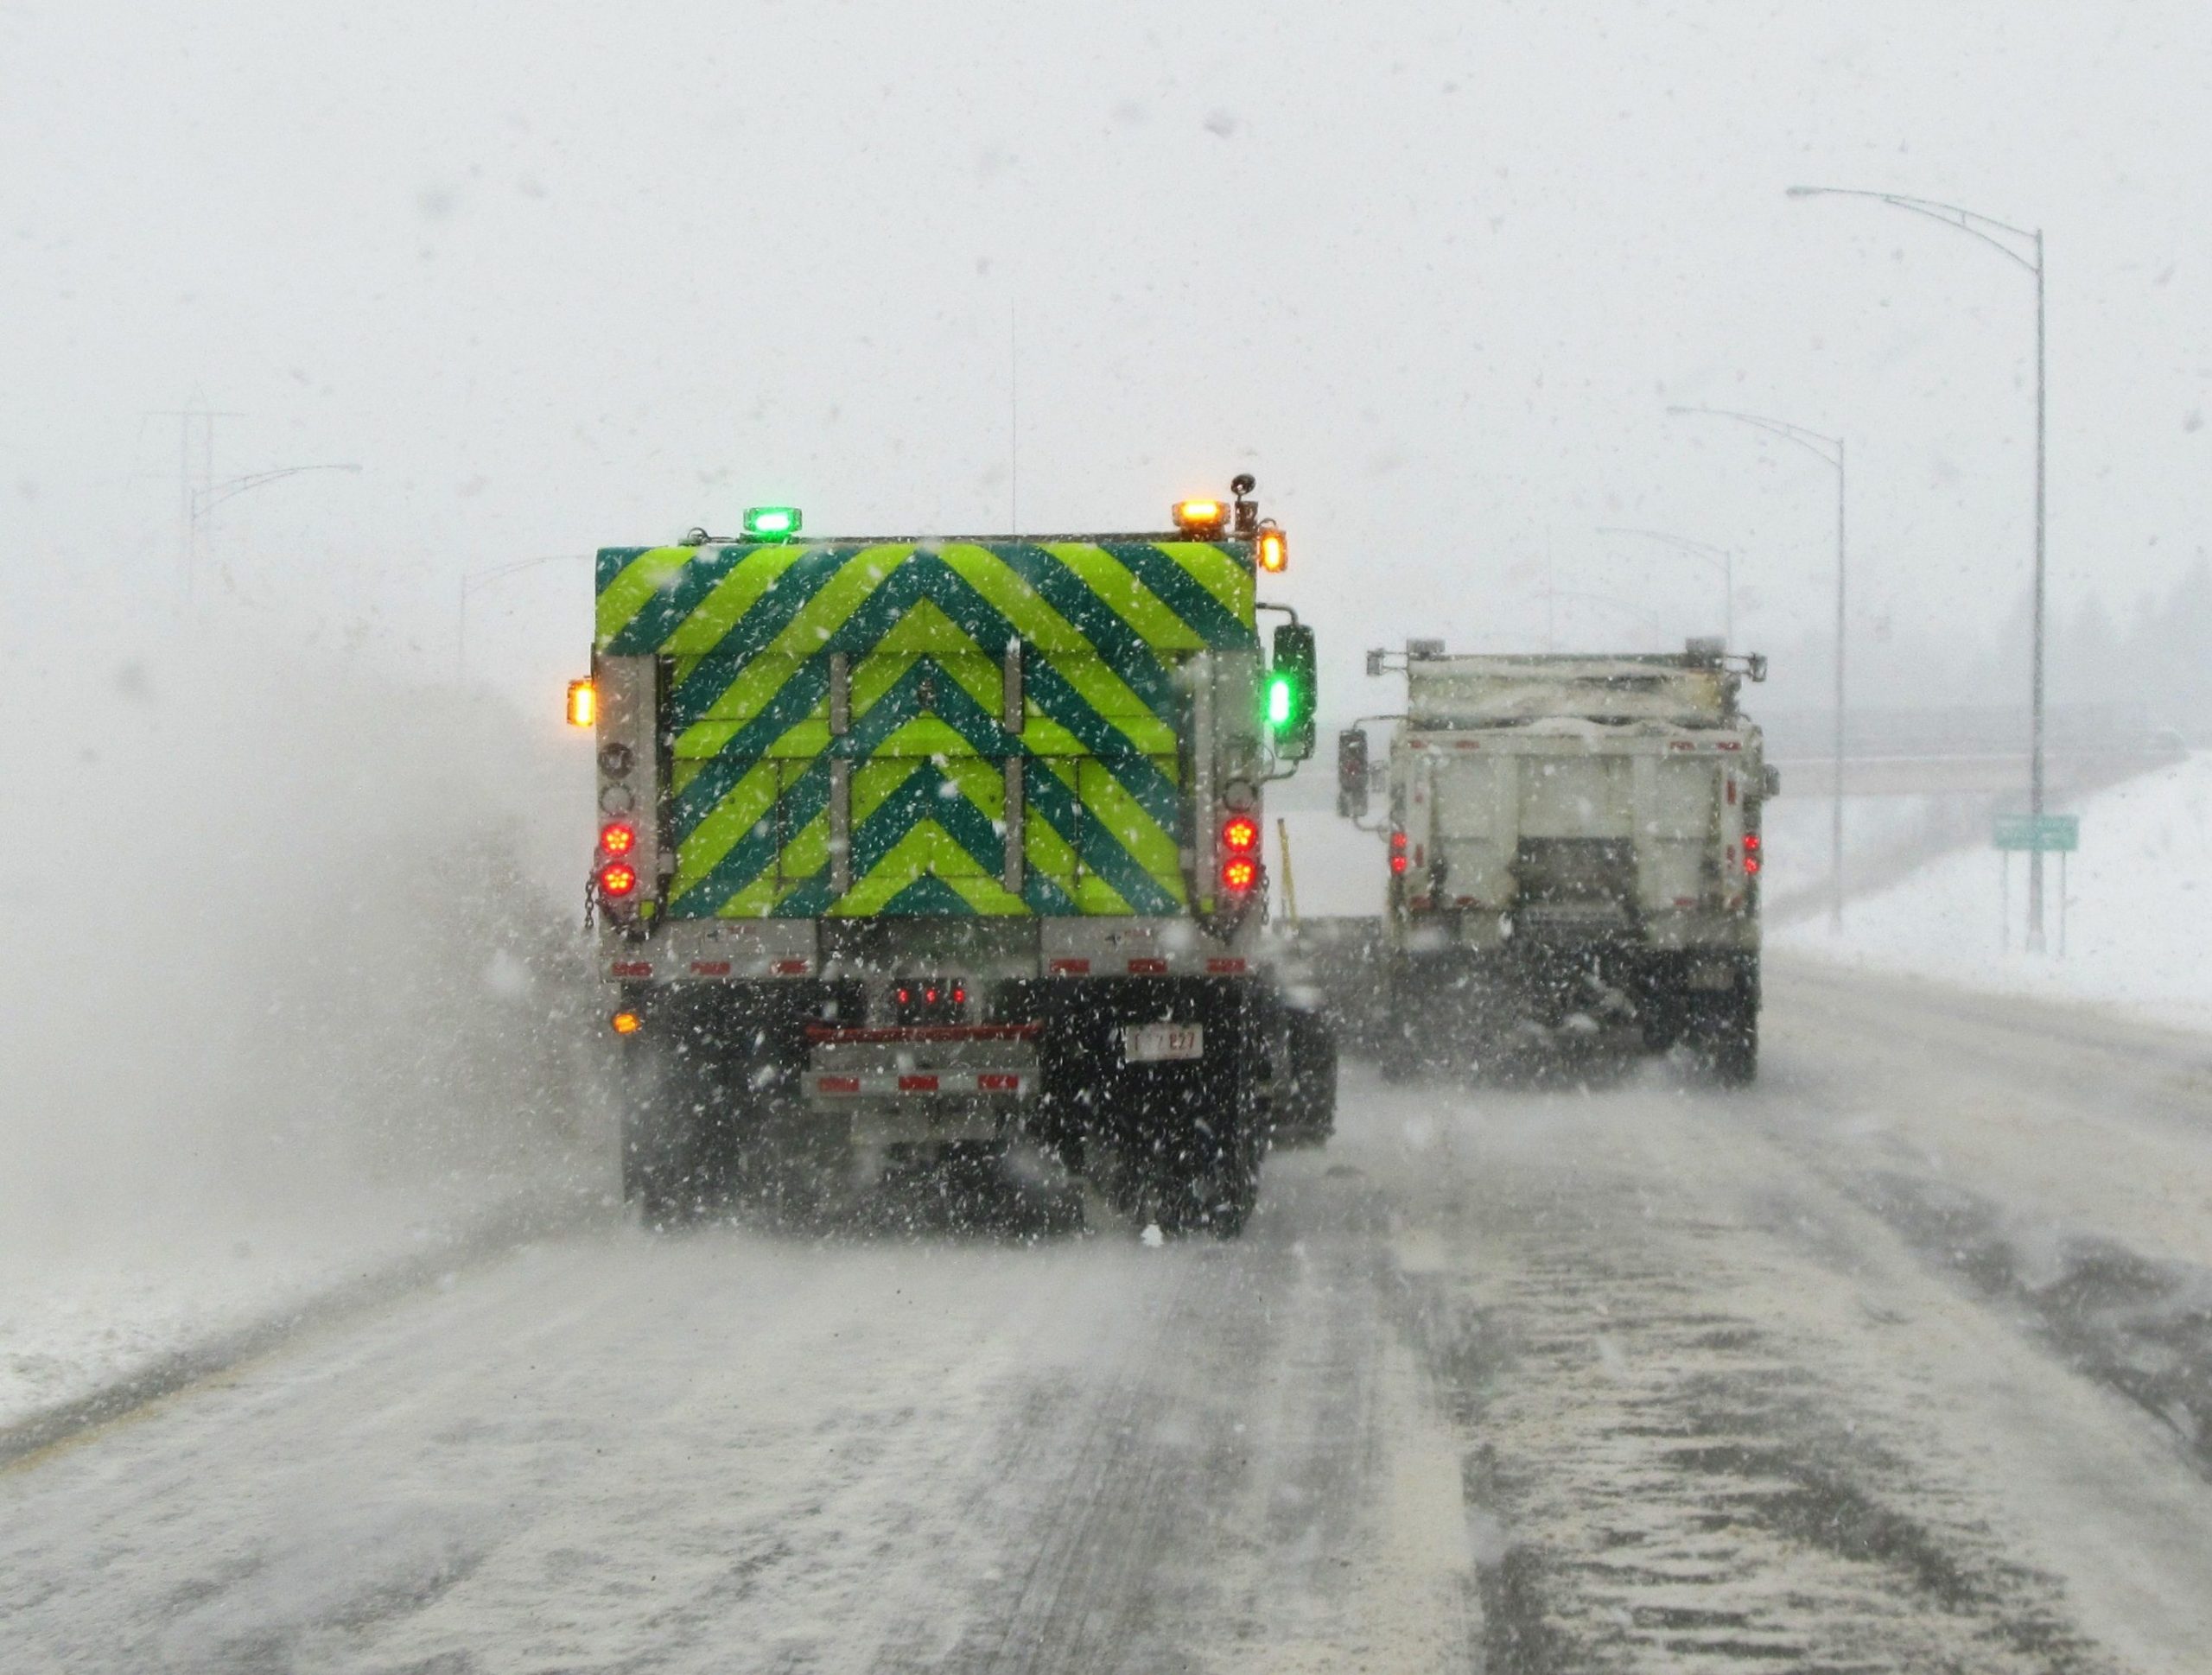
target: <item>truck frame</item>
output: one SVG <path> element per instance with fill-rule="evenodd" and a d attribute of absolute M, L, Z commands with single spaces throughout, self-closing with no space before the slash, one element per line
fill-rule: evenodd
<path fill-rule="evenodd" d="M 818 1195 L 860 1184 L 896 1162 L 1038 1146 L 1122 1212 L 1167 1228 L 1236 1234 L 1252 1207 L 1268 1128 L 1334 1096 L 1299 1068 L 1322 1060 L 1320 1019 L 1287 1006 L 1263 941 L 1262 786 L 1291 768 L 1296 739 L 1262 710 L 1272 671 L 1257 632 L 1256 572 L 1286 550 L 1240 478 L 1233 501 L 1181 504 L 1173 531 L 1123 535 L 797 539 L 798 513 L 772 538 L 714 539 L 599 553 L 594 655 L 586 701 L 596 733 L 600 841 L 589 891 L 620 1066 L 624 1190 L 653 1221 L 669 1220 L 719 1190 L 773 1180 Z M 1302 716 L 1311 752 L 1311 635 L 1277 630 L 1274 669 L 1303 666 Z"/>

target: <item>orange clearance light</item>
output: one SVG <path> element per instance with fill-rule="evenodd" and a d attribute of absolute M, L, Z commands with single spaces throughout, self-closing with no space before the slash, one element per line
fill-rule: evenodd
<path fill-rule="evenodd" d="M 600 886 L 603 894 L 611 898 L 623 898 L 631 895 L 637 888 L 638 876 L 635 868 L 618 860 L 601 868 L 598 875 Z"/>
<path fill-rule="evenodd" d="M 1257 543 L 1257 555 L 1259 566 L 1264 572 L 1279 574 L 1287 569 L 1287 556 L 1286 538 L 1280 529 L 1263 528 L 1260 533 Z"/>
<path fill-rule="evenodd" d="M 1233 853 L 1249 853 L 1256 847 L 1259 839 L 1259 829 L 1255 822 L 1248 816 L 1237 815 L 1227 822 L 1223 828 L 1222 836 L 1224 847 Z"/>
<path fill-rule="evenodd" d="M 1225 887 L 1231 891 L 1241 892 L 1250 890 L 1256 881 L 1258 872 L 1257 862 L 1248 855 L 1236 855 L 1226 860 L 1222 870 L 1222 879 Z"/>
<path fill-rule="evenodd" d="M 635 828 L 627 823 L 617 822 L 605 826 L 600 834 L 600 846 L 603 852 L 611 857 L 620 857 L 631 853 L 636 846 L 637 835 Z"/>
<path fill-rule="evenodd" d="M 610 1019 L 611 1025 L 616 1033 L 626 1036 L 636 1033 L 642 1028 L 642 1017 L 635 1012 L 625 1010 L 613 1013 Z"/>
<path fill-rule="evenodd" d="M 1213 534 L 1220 531 L 1226 521 L 1227 509 L 1221 501 L 1211 499 L 1192 499 L 1177 503 L 1173 509 L 1173 519 L 1179 530 L 1190 534 Z"/>
<path fill-rule="evenodd" d="M 571 681 L 568 685 L 566 716 L 569 726 L 580 728 L 590 728 L 596 725 L 596 693 L 594 682 L 589 679 Z"/>

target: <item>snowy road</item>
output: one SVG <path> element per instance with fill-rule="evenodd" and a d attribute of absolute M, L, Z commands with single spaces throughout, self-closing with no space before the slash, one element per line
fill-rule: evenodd
<path fill-rule="evenodd" d="M 1327 1151 L 1272 1159 L 1261 1213 L 1241 1244 L 888 1240 L 820 1245 L 717 1228 L 661 1240 L 609 1228 L 531 1248 L 342 1321 L 0 1471 L 0 1669 L 378 1671 L 795 1670 L 2186 1671 L 2207 1667 L 2212 1617 L 2212 1045 L 2068 1013 L 1789 968 L 1770 977 L 1766 1079 L 1742 1096 L 1650 1066 L 1586 1092 L 1389 1087 L 1349 1070 L 1342 1133 Z"/>

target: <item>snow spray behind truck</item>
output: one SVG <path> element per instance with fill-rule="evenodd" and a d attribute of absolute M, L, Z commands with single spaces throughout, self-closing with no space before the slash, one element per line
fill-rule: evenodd
<path fill-rule="evenodd" d="M 571 720 L 596 728 L 600 834 L 590 890 L 622 1070 L 624 1190 L 658 1220 L 796 1149 L 846 1183 L 904 1159 L 1041 1146 L 1124 1211 L 1175 1228 L 1235 1234 L 1249 1211 L 1270 1122 L 1313 1122 L 1334 1090 L 1299 1069 L 1325 1056 L 1319 1018 L 1290 1009 L 1266 959 L 1262 789 L 1313 751 L 1313 637 L 1289 612 L 1255 601 L 1257 576 L 1285 568 L 1287 542 L 1238 478 L 1231 499 L 1182 502 L 1165 534 L 802 540 L 796 508 L 748 511 L 743 537 L 601 551 L 593 676 L 571 689 Z M 1264 658 L 1256 614 L 1284 612 Z"/>
<path fill-rule="evenodd" d="M 1759 998 L 1761 809 L 1779 779 L 1764 763 L 1761 734 L 1737 706 L 1742 680 L 1764 678 L 1764 659 L 1727 657 L 1718 642 L 1693 641 L 1682 655 L 1444 656 L 1440 642 L 1413 641 L 1404 657 L 1370 652 L 1370 675 L 1402 668 L 1408 698 L 1389 742 L 1383 959 L 1390 1029 L 1382 1055 L 1386 1073 L 1426 1061 L 1555 1049 L 1613 1026 L 1635 1029 L 1654 1051 L 1684 1044 L 1701 1051 L 1724 1081 L 1745 1083 L 1756 1076 Z M 1339 737 L 1339 810 L 1361 819 L 1370 797 L 1366 733 L 1354 729 Z"/>

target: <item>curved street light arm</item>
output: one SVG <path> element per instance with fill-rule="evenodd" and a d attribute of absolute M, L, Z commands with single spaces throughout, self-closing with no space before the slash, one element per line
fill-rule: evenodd
<path fill-rule="evenodd" d="M 455 679 L 465 683 L 467 676 L 467 644 L 468 604 L 471 594 L 486 584 L 549 564 L 588 560 L 596 556 L 591 553 L 567 552 L 510 561 L 464 574 L 459 581 L 457 595 Z"/>
<path fill-rule="evenodd" d="M 1642 536 L 1688 555 L 1700 557 L 1725 572 L 1730 568 L 1728 550 L 1713 544 L 1695 541 L 1665 531 L 1647 528 L 1626 526 L 1597 526 L 1596 532 L 1603 535 Z"/>
<path fill-rule="evenodd" d="M 1710 407 L 1670 404 L 1666 410 L 1671 415 L 1725 416 L 1764 430 L 1803 447 L 1839 472 L 1842 471 L 1843 439 L 1816 432 L 1785 421 L 1748 412 Z"/>
<path fill-rule="evenodd" d="M 269 469 L 237 477 L 194 492 L 194 507 L 195 515 L 202 515 L 226 501 L 263 485 L 289 477 L 312 472 L 332 471 L 359 473 L 363 468 L 359 463 L 327 463 Z"/>
<path fill-rule="evenodd" d="M 1791 197 L 1841 196 L 1867 199 L 1919 214 L 1975 237 L 2031 273 L 2041 272 L 2041 231 L 2018 227 L 1954 204 L 1866 189 L 1794 186 L 1785 191 Z M 1997 236 L 1998 232 L 2031 243 L 2035 255 L 2024 255 Z"/>
<path fill-rule="evenodd" d="M 1541 593 L 1529 593 L 1518 597 L 1529 600 L 1552 599 L 1573 600 L 1605 606 L 1624 615 L 1631 618 L 1656 634 L 1662 631 L 1656 619 L 1610 595 L 1582 590 L 1555 588 Z"/>
<path fill-rule="evenodd" d="M 509 562 L 465 574 L 461 579 L 461 587 L 463 597 L 492 581 L 549 563 L 591 558 L 594 555 L 572 552 L 548 555 Z"/>

